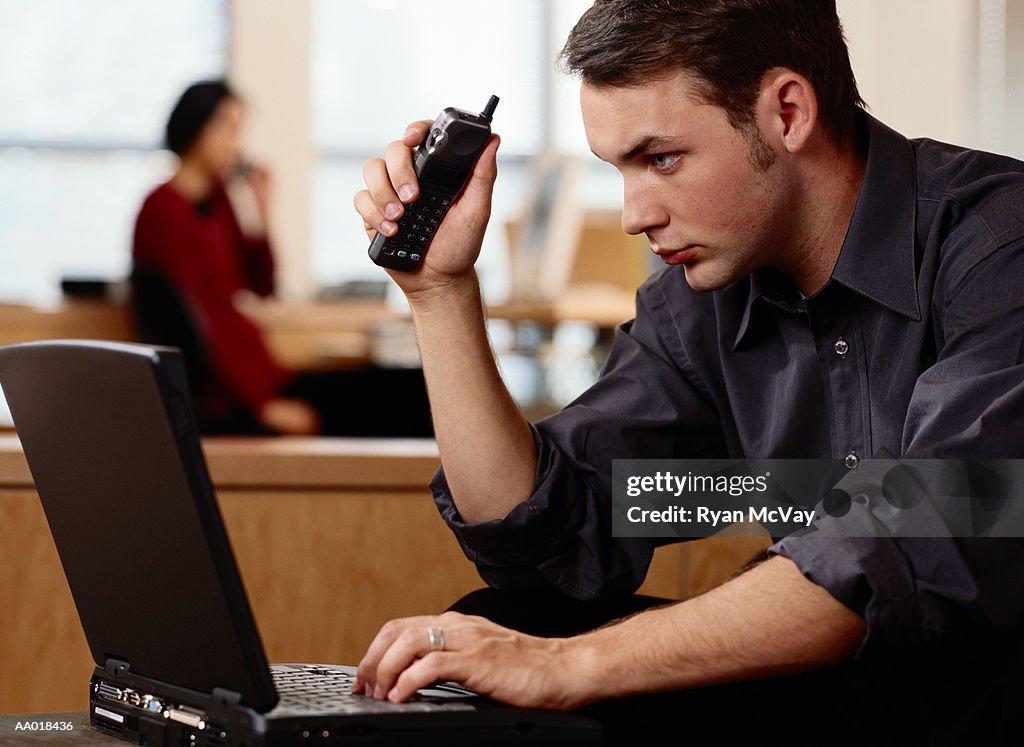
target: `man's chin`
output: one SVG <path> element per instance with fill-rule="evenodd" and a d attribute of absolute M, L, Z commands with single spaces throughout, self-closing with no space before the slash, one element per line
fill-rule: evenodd
<path fill-rule="evenodd" d="M 732 277 L 730 273 L 718 272 L 706 262 L 699 262 L 684 263 L 683 268 L 686 281 L 693 290 L 701 292 L 708 292 L 723 289 L 739 278 Z"/>

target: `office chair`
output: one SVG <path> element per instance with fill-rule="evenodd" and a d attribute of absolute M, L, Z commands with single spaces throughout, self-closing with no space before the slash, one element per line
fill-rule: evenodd
<path fill-rule="evenodd" d="M 191 391 L 195 394 L 201 391 L 210 374 L 210 363 L 201 331 L 192 311 L 181 294 L 164 273 L 152 267 L 135 266 L 130 279 L 135 318 L 139 340 L 146 343 L 175 347 L 181 350 Z"/>

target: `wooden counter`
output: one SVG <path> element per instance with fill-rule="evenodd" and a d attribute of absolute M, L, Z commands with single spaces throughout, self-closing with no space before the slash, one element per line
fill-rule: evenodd
<path fill-rule="evenodd" d="M 268 301 L 252 305 L 248 310 L 265 332 L 267 345 L 280 363 L 297 370 L 333 370 L 359 368 L 370 363 L 370 332 L 374 323 L 397 316 L 384 303 L 356 300 L 318 303 L 295 303 Z M 131 308 L 128 304 L 99 300 L 68 300 L 51 307 L 39 307 L 0 303 L 0 345 L 41 339 L 71 339 L 136 340 L 136 330 Z"/>
<path fill-rule="evenodd" d="M 380 625 L 390 618 L 441 611 L 463 594 L 483 585 L 438 515 L 425 485 L 439 465 L 435 442 L 331 439 L 219 439 L 206 439 L 204 448 L 225 521 L 270 661 L 357 662 Z M 17 438 L 11 434 L 0 438 L 0 713 L 83 710 L 91 661 L 68 588 Z M 730 542 L 714 539 L 659 549 L 642 592 L 678 599 L 717 583 L 753 551 L 751 541 Z"/>
<path fill-rule="evenodd" d="M 507 303 L 488 307 L 487 314 L 489 318 L 506 320 L 514 322 L 532 322 L 552 326 L 561 322 L 586 322 L 603 329 L 611 329 L 635 316 L 635 293 L 607 286 L 586 286 L 567 289 L 558 299 L 543 301 L 511 301 Z"/>

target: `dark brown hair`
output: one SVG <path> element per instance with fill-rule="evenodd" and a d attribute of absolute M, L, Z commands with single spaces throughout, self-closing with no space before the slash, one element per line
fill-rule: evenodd
<path fill-rule="evenodd" d="M 560 56 L 564 68 L 594 86 L 630 86 L 684 71 L 694 77 L 701 100 L 724 108 L 732 126 L 749 133 L 753 125 L 753 107 L 765 72 L 774 67 L 785 67 L 808 78 L 816 91 L 820 120 L 837 142 L 845 142 L 851 133 L 857 105 L 862 106 L 834 0 L 597 0 L 572 29 Z"/>
<path fill-rule="evenodd" d="M 197 138 L 204 127 L 212 118 L 217 108 L 222 101 L 229 98 L 239 99 L 226 80 L 208 80 L 193 83 L 182 93 L 170 115 L 165 130 L 165 141 L 166 147 L 180 157 Z"/>

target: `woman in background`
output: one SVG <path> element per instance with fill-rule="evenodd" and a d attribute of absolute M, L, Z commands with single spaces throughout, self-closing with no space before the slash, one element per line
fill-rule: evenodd
<path fill-rule="evenodd" d="M 266 235 L 268 179 L 265 171 L 250 168 L 247 175 L 259 216 L 243 232 L 224 186 L 240 167 L 240 135 L 245 111 L 240 100 L 223 80 L 192 84 L 180 97 L 166 124 L 166 146 L 180 158 L 172 179 L 156 188 L 145 200 L 136 223 L 133 251 L 134 274 L 163 278 L 178 293 L 195 326 L 203 349 L 185 353 L 205 357 L 203 381 L 194 382 L 199 421 L 206 431 L 247 431 L 262 428 L 279 433 L 312 434 L 321 430 L 316 410 L 304 401 L 279 396 L 293 377 L 273 359 L 257 326 L 236 307 L 240 294 L 250 292 L 262 297 L 273 295 L 275 286 L 273 254 Z"/>
<path fill-rule="evenodd" d="M 245 107 L 225 81 L 204 81 L 189 86 L 173 109 L 166 126 L 166 146 L 180 158 L 174 176 L 147 196 L 136 221 L 133 250 L 133 276 L 140 326 L 147 341 L 177 345 L 185 351 L 200 427 L 204 432 L 381 435 L 432 435 L 421 371 L 373 371 L 321 376 L 295 374 L 274 360 L 257 325 L 238 308 L 247 296 L 270 297 L 275 289 L 273 252 L 267 238 L 268 176 L 265 170 L 243 164 L 239 147 Z M 378 410 L 373 409 L 376 384 L 398 376 L 402 381 L 397 402 L 384 396 Z"/>

